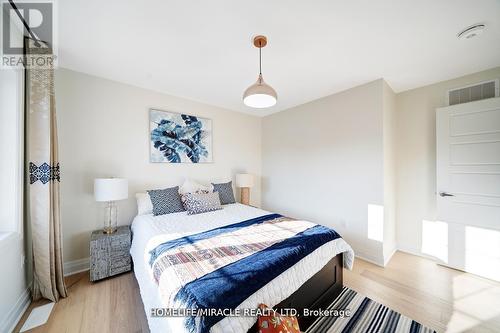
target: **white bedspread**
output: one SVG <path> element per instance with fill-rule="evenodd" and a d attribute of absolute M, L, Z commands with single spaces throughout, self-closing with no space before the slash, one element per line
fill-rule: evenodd
<path fill-rule="evenodd" d="M 195 215 L 188 215 L 184 212 L 158 216 L 154 216 L 150 214 L 137 216 L 132 223 L 132 230 L 133 236 L 131 254 L 134 264 L 134 272 L 138 282 L 147 317 L 150 330 L 154 333 L 167 332 L 178 333 L 187 332 L 183 324 L 184 318 L 178 317 L 167 317 L 155 318 L 150 316 L 151 308 L 160 308 L 165 307 L 162 303 L 158 289 L 158 285 L 152 279 L 148 263 L 150 250 L 161 243 L 170 240 L 231 224 L 268 214 L 269 212 L 259 209 L 239 204 L 225 205 L 223 210 Z M 299 287 L 327 264 L 334 257 L 339 253 L 345 252 L 344 263 L 349 269 L 352 265 L 354 255 L 351 248 L 344 240 L 339 238 L 323 245 L 291 267 L 244 301 L 238 308 L 256 308 L 259 303 L 264 303 L 271 307 L 276 305 L 296 291 Z M 226 317 L 211 328 L 211 332 L 246 332 L 254 323 L 257 318 L 239 317 Z"/>

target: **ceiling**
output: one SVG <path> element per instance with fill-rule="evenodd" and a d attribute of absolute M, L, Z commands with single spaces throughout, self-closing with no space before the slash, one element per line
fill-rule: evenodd
<path fill-rule="evenodd" d="M 59 66 L 86 73 L 234 110 L 262 116 L 289 108 L 382 77 L 397 92 L 479 71 L 500 65 L 500 0 L 420 0 L 361 0 L 355 1 L 323 0 L 309 1 L 299 0 L 209 1 L 133 0 L 65 0 L 58 2 L 58 16 Z M 258 52 L 250 42 L 256 33 L 268 36 L 268 46 L 263 49 L 263 78 L 278 92 L 278 103 L 272 108 L 261 110 L 248 108 L 242 102 L 242 94 L 247 87 L 256 81 L 258 73 Z M 459 31 L 468 26 L 479 22 L 488 25 L 483 35 L 470 40 L 459 40 L 456 36 Z"/>

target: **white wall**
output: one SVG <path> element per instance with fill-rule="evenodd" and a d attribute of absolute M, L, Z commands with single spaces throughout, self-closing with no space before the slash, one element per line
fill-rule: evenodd
<path fill-rule="evenodd" d="M 397 244 L 396 235 L 397 224 L 396 217 L 397 204 L 396 185 L 396 149 L 397 145 L 396 138 L 396 95 L 388 84 L 382 79 L 383 87 L 382 95 L 383 101 L 383 139 L 384 161 L 384 217 L 383 240 L 383 248 L 384 264 L 386 264 L 396 249 Z"/>
<path fill-rule="evenodd" d="M 149 189 L 180 185 L 186 176 L 202 182 L 232 179 L 237 172 L 248 172 L 257 175 L 256 185 L 251 192 L 251 203 L 260 206 L 261 145 L 261 118 L 231 111 L 135 87 L 64 69 L 57 69 L 56 74 L 56 89 L 61 169 L 61 210 L 65 262 L 88 257 L 89 241 L 91 232 L 102 227 L 102 206 L 95 202 L 93 196 L 93 178 L 111 176 L 128 178 L 129 182 L 129 199 L 119 203 L 119 224 L 130 224 L 136 213 L 135 193 Z M 173 164 L 149 162 L 149 108 L 154 108 L 206 117 L 213 120 L 213 164 Z"/>
<path fill-rule="evenodd" d="M 13 328 L 26 308 L 29 304 L 30 298 L 28 287 L 29 284 L 26 275 L 24 261 L 24 246 L 23 238 L 19 233 L 14 233 L 0 240 L 0 251 L 1 255 L 0 260 L 1 269 L 0 280 L 0 332 L 10 332 Z"/>
<path fill-rule="evenodd" d="M 263 208 L 275 211 L 294 217 L 303 218 L 335 228 L 353 247 L 358 255 L 380 264 L 384 262 L 382 245 L 384 217 L 384 168 L 383 89 L 390 89 L 381 79 L 263 118 Z M 382 233 L 377 240 L 368 238 L 369 223 Z"/>
<path fill-rule="evenodd" d="M 23 228 L 22 223 L 22 176 L 23 168 L 21 167 L 22 141 L 21 129 L 23 108 L 23 91 L 22 70 L 0 69 L 0 76 L 0 200 L 0 265 L 1 269 L 0 280 L 0 332 L 6 332 L 12 329 L 19 315 L 28 304 L 29 294 L 27 290 L 29 282 L 25 269 L 25 257 Z"/>
<path fill-rule="evenodd" d="M 397 145 L 397 232 L 398 248 L 411 253 L 421 254 L 422 236 L 422 221 L 436 221 L 436 134 L 435 127 L 436 123 L 435 108 L 445 106 L 445 92 L 450 89 L 491 79 L 500 78 L 500 66 L 489 70 L 399 93 L 396 97 L 397 120 L 397 133 L 396 137 Z"/>
<path fill-rule="evenodd" d="M 20 107 L 20 101 L 22 101 L 21 88 L 21 75 L 20 71 L 2 69 L 0 73 L 0 151 L 1 155 L 0 176 L 0 232 L 16 231 L 19 223 L 15 220 L 18 218 L 17 206 L 18 196 L 12 193 L 17 193 L 19 168 L 19 131 L 20 119 L 19 115 Z"/>

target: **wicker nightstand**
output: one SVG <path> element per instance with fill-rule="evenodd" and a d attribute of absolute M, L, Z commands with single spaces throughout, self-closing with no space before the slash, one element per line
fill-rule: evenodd
<path fill-rule="evenodd" d="M 115 233 L 110 234 L 106 234 L 101 230 L 97 230 L 92 233 L 90 244 L 90 280 L 95 281 L 131 270 L 131 258 L 129 253 L 131 244 L 131 231 L 129 226 L 120 226 Z"/>

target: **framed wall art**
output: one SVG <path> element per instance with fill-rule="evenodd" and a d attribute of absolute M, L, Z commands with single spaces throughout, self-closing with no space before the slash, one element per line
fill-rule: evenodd
<path fill-rule="evenodd" d="M 157 163 L 212 163 L 212 120 L 205 118 L 184 114 L 165 111 L 154 109 L 150 109 L 150 161 Z"/>

